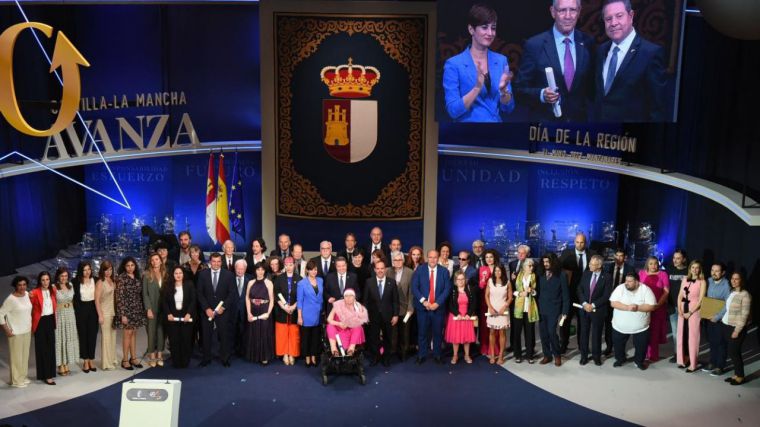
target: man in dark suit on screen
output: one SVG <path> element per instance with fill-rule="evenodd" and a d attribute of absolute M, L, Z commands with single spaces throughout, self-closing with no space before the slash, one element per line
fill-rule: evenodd
<path fill-rule="evenodd" d="M 515 83 L 515 92 L 518 98 L 518 104 L 529 106 L 531 120 L 550 121 L 586 121 L 588 117 L 588 108 L 592 99 L 591 90 L 593 86 L 594 66 L 592 55 L 594 47 L 593 38 L 575 28 L 581 11 L 581 0 L 554 0 L 549 9 L 555 23 L 550 30 L 543 32 L 528 39 L 525 44 L 518 74 Z M 548 87 L 545 68 L 552 67 L 556 87 Z M 562 116 L 556 117 L 553 110 L 557 103 Z"/>
<path fill-rule="evenodd" d="M 605 0 L 602 12 L 606 33 L 610 40 L 599 46 L 596 56 L 594 119 L 598 121 L 659 122 L 669 119 L 665 110 L 665 89 L 666 85 L 665 66 L 665 53 L 663 48 L 642 38 L 633 27 L 634 12 L 631 6 L 630 0 Z"/>
<path fill-rule="evenodd" d="M 205 367 L 210 363 L 212 356 L 212 333 L 216 331 L 220 345 L 219 356 L 224 367 L 230 367 L 229 359 L 232 345 L 231 341 L 232 337 L 233 318 L 236 314 L 238 296 L 235 278 L 235 274 L 226 269 L 222 268 L 222 255 L 218 253 L 213 253 L 210 258 L 210 268 L 200 272 L 198 278 L 198 303 L 204 315 L 199 321 L 201 321 L 203 337 L 203 354 L 201 366 Z M 223 304 L 219 306 L 220 300 Z"/>
<path fill-rule="evenodd" d="M 612 277 L 602 271 L 603 258 L 598 255 L 593 255 L 589 263 L 589 269 L 583 273 L 577 290 L 577 298 L 583 309 L 578 309 L 579 323 L 579 346 L 581 355 L 580 364 L 584 365 L 588 363 L 589 345 L 589 333 L 591 336 L 591 352 L 595 365 L 601 366 L 601 345 L 602 333 L 607 314 L 610 309 L 609 304 L 609 298 L 613 290 Z"/>

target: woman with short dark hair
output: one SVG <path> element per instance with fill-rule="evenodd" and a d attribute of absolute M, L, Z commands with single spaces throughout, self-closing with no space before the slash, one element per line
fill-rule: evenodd
<path fill-rule="evenodd" d="M 307 276 L 298 282 L 297 298 L 298 318 L 298 323 L 301 327 L 301 344 L 302 348 L 301 352 L 305 358 L 306 366 L 317 367 L 317 361 L 316 356 L 320 354 L 321 338 L 321 313 L 324 296 L 323 283 L 323 279 L 318 276 L 318 269 L 315 261 L 311 260 L 306 264 L 306 270 Z"/>
<path fill-rule="evenodd" d="M 15 387 L 25 387 L 31 382 L 27 379 L 32 323 L 32 304 L 27 291 L 28 280 L 23 276 L 15 276 L 12 281 L 11 285 L 14 289 L 13 293 L 8 296 L 0 307 L 0 324 L 8 338 L 9 348 L 9 356 L 10 386 Z"/>

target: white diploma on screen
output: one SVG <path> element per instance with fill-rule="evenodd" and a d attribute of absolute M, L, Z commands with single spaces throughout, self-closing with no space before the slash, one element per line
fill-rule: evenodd
<path fill-rule="evenodd" d="M 555 91 L 558 89 L 555 81 L 553 69 L 552 67 L 546 67 L 545 70 L 547 82 L 548 87 Z M 555 117 L 561 117 L 562 115 L 561 107 L 559 102 L 553 103 L 553 112 Z"/>
<path fill-rule="evenodd" d="M 208 318 L 209 321 L 212 321 L 214 316 L 223 305 L 223 301 L 220 301 L 214 310 L 214 311 L 211 317 Z"/>

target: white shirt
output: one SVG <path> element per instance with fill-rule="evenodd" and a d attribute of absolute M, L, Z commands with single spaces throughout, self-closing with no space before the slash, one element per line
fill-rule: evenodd
<path fill-rule="evenodd" d="M 636 35 L 635 29 L 633 29 L 629 35 L 620 42 L 620 44 L 612 43 L 604 63 L 602 75 L 604 86 L 607 84 L 607 75 L 612 55 L 616 46 L 620 49 L 617 55 L 617 62 L 615 72 L 616 75 Z"/>
<path fill-rule="evenodd" d="M 722 323 L 729 326 L 733 326 L 734 325 L 729 325 L 728 320 L 729 313 L 728 312 L 728 308 L 729 308 L 732 301 L 737 292 L 732 291 L 729 295 L 725 302 L 726 311 L 724 315 L 721 320 Z"/>
<path fill-rule="evenodd" d="M 403 268 L 402 268 L 395 271 L 395 280 L 397 284 L 400 283 L 403 273 Z"/>
<path fill-rule="evenodd" d="M 90 278 L 88 282 L 84 282 L 80 284 L 80 298 L 82 302 L 94 301 L 95 297 L 95 283 L 93 278 Z"/>
<path fill-rule="evenodd" d="M 577 263 L 577 262 L 580 258 L 582 255 L 583 267 L 583 271 L 585 271 L 588 264 L 588 257 L 586 252 L 580 252 L 576 250 L 576 265 Z"/>
<path fill-rule="evenodd" d="M 175 307 L 177 310 L 181 310 L 182 308 L 184 294 L 183 296 L 183 288 L 178 286 L 175 290 L 174 299 L 175 303 Z"/>
<path fill-rule="evenodd" d="M 43 304 L 42 311 L 41 315 L 44 316 L 53 314 L 53 307 L 51 295 L 50 290 L 45 291 L 43 289 L 41 293 L 43 297 Z"/>
<path fill-rule="evenodd" d="M 18 297 L 12 294 L 7 297 L 0 308 L 0 325 L 8 324 L 14 335 L 25 334 L 31 332 L 32 323 L 31 319 L 32 303 L 27 292 L 22 297 Z"/>
<path fill-rule="evenodd" d="M 637 312 L 614 309 L 612 324 L 613 328 L 617 331 L 624 334 L 634 334 L 642 332 L 649 328 L 650 318 L 650 312 Z M 640 284 L 637 290 L 633 292 L 627 290 L 624 283 L 616 287 L 610 297 L 610 302 L 615 301 L 629 305 L 633 304 L 638 305 L 656 305 L 656 300 L 654 294 L 648 286 Z"/>

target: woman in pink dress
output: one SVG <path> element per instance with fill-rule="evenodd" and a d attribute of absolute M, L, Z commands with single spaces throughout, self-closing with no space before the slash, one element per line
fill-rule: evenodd
<path fill-rule="evenodd" d="M 486 318 L 485 314 L 488 310 L 485 293 L 488 282 L 492 274 L 494 266 L 499 264 L 499 257 L 498 252 L 492 249 L 487 249 L 484 254 L 485 265 L 480 268 L 478 274 L 478 280 L 480 291 L 479 299 L 480 303 L 478 318 L 478 333 L 480 344 L 480 352 L 483 356 L 489 354 L 489 330 L 486 324 Z M 504 342 L 499 344 L 503 346 Z"/>
<path fill-rule="evenodd" d="M 344 290 L 343 299 L 335 301 L 327 320 L 328 324 L 326 330 L 330 345 L 331 351 L 334 356 L 340 355 L 337 344 L 338 337 L 347 355 L 353 355 L 356 345 L 365 343 L 365 337 L 362 325 L 368 322 L 368 312 L 361 304 L 356 301 L 355 291 L 350 288 Z"/>
<path fill-rule="evenodd" d="M 453 356 L 450 364 L 456 364 L 458 361 L 458 354 L 460 343 L 464 348 L 464 359 L 466 363 L 471 364 L 472 360 L 469 353 L 471 343 L 475 342 L 474 324 L 472 319 L 476 314 L 475 298 L 473 297 L 471 289 L 467 285 L 466 275 L 460 271 L 454 274 L 454 287 L 451 295 L 448 301 L 449 314 L 445 332 L 445 340 L 453 345 Z"/>
<path fill-rule="evenodd" d="M 669 292 L 669 278 L 668 274 L 660 269 L 659 261 L 654 257 L 649 257 L 646 262 L 646 266 L 644 270 L 639 270 L 639 278 L 640 282 L 648 286 L 654 294 L 657 301 L 656 308 L 651 314 L 649 330 L 650 330 L 650 338 L 647 350 L 646 357 L 650 361 L 655 362 L 659 360 L 659 345 L 667 343 L 667 304 Z"/>
<path fill-rule="evenodd" d="M 691 261 L 687 275 L 682 281 L 681 288 L 677 299 L 678 305 L 678 318 L 677 333 L 678 337 L 677 362 L 679 368 L 685 368 L 688 363 L 689 365 L 685 372 L 690 373 L 696 371 L 700 340 L 700 323 L 701 319 L 700 310 L 702 302 L 706 292 L 706 285 L 701 265 L 698 261 Z M 688 359 L 684 359 L 684 347 L 688 347 Z"/>

